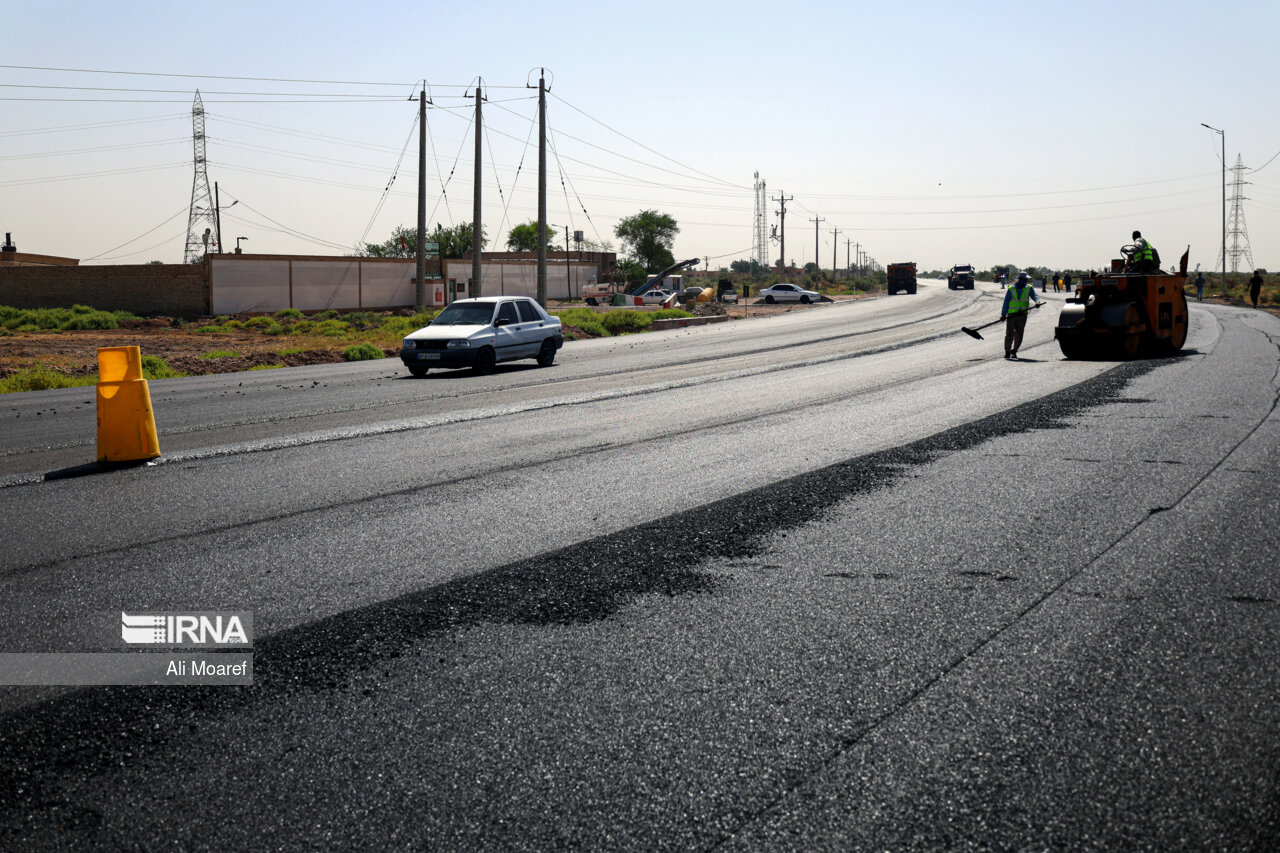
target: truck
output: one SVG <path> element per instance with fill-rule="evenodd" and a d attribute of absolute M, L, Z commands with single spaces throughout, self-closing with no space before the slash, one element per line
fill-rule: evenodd
<path fill-rule="evenodd" d="M 957 264 L 952 267 L 948 273 L 947 283 L 948 289 L 974 289 L 975 283 L 974 270 L 970 264 L 965 264 L 961 265 Z"/>
<path fill-rule="evenodd" d="M 894 295 L 900 290 L 904 291 L 909 294 L 917 294 L 916 266 L 915 262 L 890 263 L 887 268 L 887 283 L 886 287 L 888 295 Z"/>

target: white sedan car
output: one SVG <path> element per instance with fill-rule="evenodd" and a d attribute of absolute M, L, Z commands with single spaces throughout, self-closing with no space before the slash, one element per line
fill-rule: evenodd
<path fill-rule="evenodd" d="M 817 292 L 804 289 L 795 284 L 789 283 L 779 283 L 767 288 L 761 289 L 758 294 L 768 304 L 783 302 L 796 302 L 807 304 L 821 300 L 821 295 Z"/>
<path fill-rule="evenodd" d="M 430 368 L 450 368 L 469 367 L 479 374 L 490 373 L 497 363 L 516 359 L 533 358 L 544 368 L 553 364 L 556 352 L 563 344 L 562 325 L 559 318 L 551 316 L 533 299 L 521 296 L 501 296 L 459 300 L 450 304 L 427 326 L 403 338 L 400 357 L 413 376 L 425 376 Z"/>
<path fill-rule="evenodd" d="M 654 289 L 645 292 L 638 297 L 638 304 L 647 305 L 656 304 L 660 305 L 665 303 L 672 295 L 669 291 Z"/>

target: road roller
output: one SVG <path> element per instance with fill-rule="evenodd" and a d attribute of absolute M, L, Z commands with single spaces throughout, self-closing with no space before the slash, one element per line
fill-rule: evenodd
<path fill-rule="evenodd" d="M 1183 348 L 1188 333 L 1188 305 L 1184 291 L 1189 250 L 1182 256 L 1178 273 L 1166 273 L 1159 270 L 1137 272 L 1132 259 L 1135 247 L 1123 246 L 1120 251 L 1126 258 L 1113 260 L 1109 272 L 1093 272 L 1081 277 L 1078 294 L 1067 300 L 1060 314 L 1055 336 L 1065 357 L 1071 359 L 1133 358 L 1138 356 L 1171 354 Z"/>

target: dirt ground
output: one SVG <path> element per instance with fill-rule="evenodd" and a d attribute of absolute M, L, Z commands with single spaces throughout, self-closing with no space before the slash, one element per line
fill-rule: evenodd
<path fill-rule="evenodd" d="M 97 371 L 97 349 L 105 347 L 138 345 L 144 355 L 157 355 L 178 372 L 190 375 L 236 372 L 263 365 L 295 366 L 343 361 L 342 352 L 352 341 L 325 338 L 271 337 L 254 331 L 230 330 L 213 334 L 195 332 L 196 323 L 175 328 L 167 317 L 124 322 L 119 329 L 13 333 L 0 337 L 0 377 L 39 363 L 71 375 L 86 375 Z M 236 357 L 204 358 L 200 356 L 219 350 L 237 352 Z"/>

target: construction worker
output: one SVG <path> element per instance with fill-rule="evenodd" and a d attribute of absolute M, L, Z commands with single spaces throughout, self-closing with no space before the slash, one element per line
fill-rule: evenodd
<path fill-rule="evenodd" d="M 1130 257 L 1127 272 L 1142 273 L 1154 272 L 1159 270 L 1158 256 L 1154 248 L 1146 239 L 1142 237 L 1140 231 L 1134 230 L 1132 236 L 1134 249 Z"/>
<path fill-rule="evenodd" d="M 1006 321 L 1005 359 L 1013 359 L 1017 357 L 1017 351 L 1022 342 L 1027 317 L 1033 300 L 1037 305 L 1043 301 L 1036 295 L 1026 272 L 1019 272 L 1016 281 L 1006 290 L 1000 318 Z"/>

